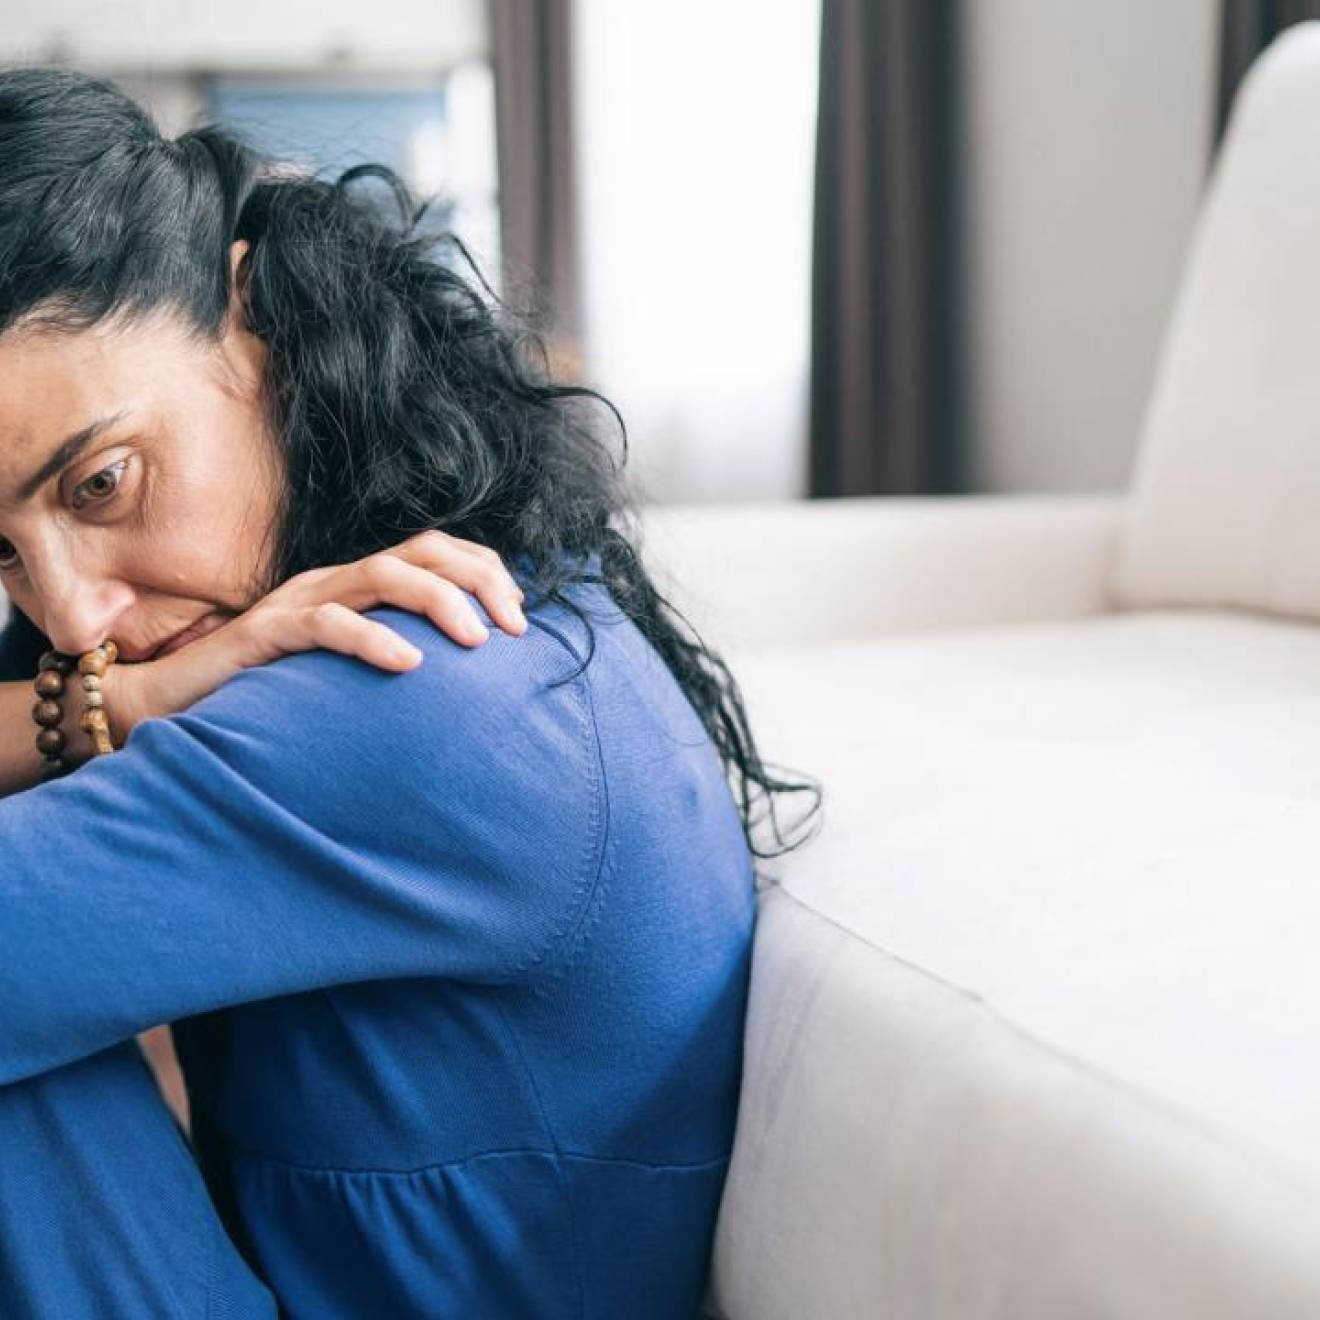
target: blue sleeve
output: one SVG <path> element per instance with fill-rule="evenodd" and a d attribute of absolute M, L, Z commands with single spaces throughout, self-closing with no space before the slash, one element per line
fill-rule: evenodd
<path fill-rule="evenodd" d="M 605 792 L 586 676 L 551 687 L 571 657 L 533 622 L 521 638 L 492 627 L 490 641 L 472 651 L 456 645 L 421 617 L 384 607 L 370 612 L 423 648 L 424 662 L 408 674 L 391 674 L 323 650 L 294 655 L 240 674 L 185 712 L 139 724 L 120 751 L 87 763 L 71 776 L 0 799 L 0 1085 L 97 1051 L 153 1025 L 225 1006 L 340 983 L 394 977 L 438 976 L 490 983 L 524 982 L 547 971 L 581 915 L 596 880 L 603 840 Z"/>

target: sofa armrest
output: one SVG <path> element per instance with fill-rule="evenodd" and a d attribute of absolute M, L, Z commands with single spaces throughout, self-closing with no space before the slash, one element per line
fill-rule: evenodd
<path fill-rule="evenodd" d="M 772 503 L 651 506 L 642 515 L 643 557 L 661 587 L 711 644 L 731 649 L 810 641 L 854 640 L 886 634 L 1072 618 L 1108 612 L 1107 583 L 1126 495 L 1052 494 L 850 498 Z"/>

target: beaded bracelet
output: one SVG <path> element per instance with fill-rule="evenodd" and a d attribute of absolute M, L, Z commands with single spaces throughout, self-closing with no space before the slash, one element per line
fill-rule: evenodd
<path fill-rule="evenodd" d="M 60 699 L 65 694 L 66 680 L 76 669 L 82 676 L 84 707 L 80 719 L 80 727 L 92 740 L 94 756 L 113 751 L 100 681 L 107 668 L 118 659 L 118 648 L 112 640 L 108 641 L 78 657 L 50 650 L 40 657 L 34 687 L 39 699 L 32 711 L 34 721 L 40 726 L 36 738 L 36 745 L 43 758 L 43 779 L 51 779 L 66 773 L 71 767 L 62 754 L 66 746 L 66 738 L 60 726 L 65 715 Z"/>

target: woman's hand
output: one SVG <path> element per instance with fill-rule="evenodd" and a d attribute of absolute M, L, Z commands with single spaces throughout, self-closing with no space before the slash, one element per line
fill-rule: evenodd
<path fill-rule="evenodd" d="M 463 593 L 470 590 L 505 631 L 518 635 L 528 627 L 520 606 L 523 593 L 495 553 L 484 546 L 438 531 L 429 531 L 350 564 L 309 570 L 292 578 L 226 624 L 157 660 L 111 666 L 102 682 L 113 742 L 118 747 L 140 720 L 184 709 L 241 671 L 294 652 L 323 648 L 355 657 L 385 670 L 406 671 L 421 662 L 422 653 L 384 624 L 362 617 L 361 612 L 384 604 L 425 614 L 447 635 L 464 644 L 476 646 L 489 634 Z"/>

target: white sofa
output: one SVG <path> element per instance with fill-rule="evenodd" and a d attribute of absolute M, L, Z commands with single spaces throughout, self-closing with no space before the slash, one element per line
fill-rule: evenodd
<path fill-rule="evenodd" d="M 1320 1297 L 1320 23 L 1281 37 L 1247 77 L 1206 199 L 1166 339 L 1131 490 L 1123 495 L 888 499 L 650 511 L 646 553 L 741 678 L 767 756 L 817 775 L 826 786 L 825 829 L 806 849 L 764 868 L 738 1136 L 718 1230 L 708 1306 L 729 1320 L 1079 1320 L 1314 1320 Z"/>

